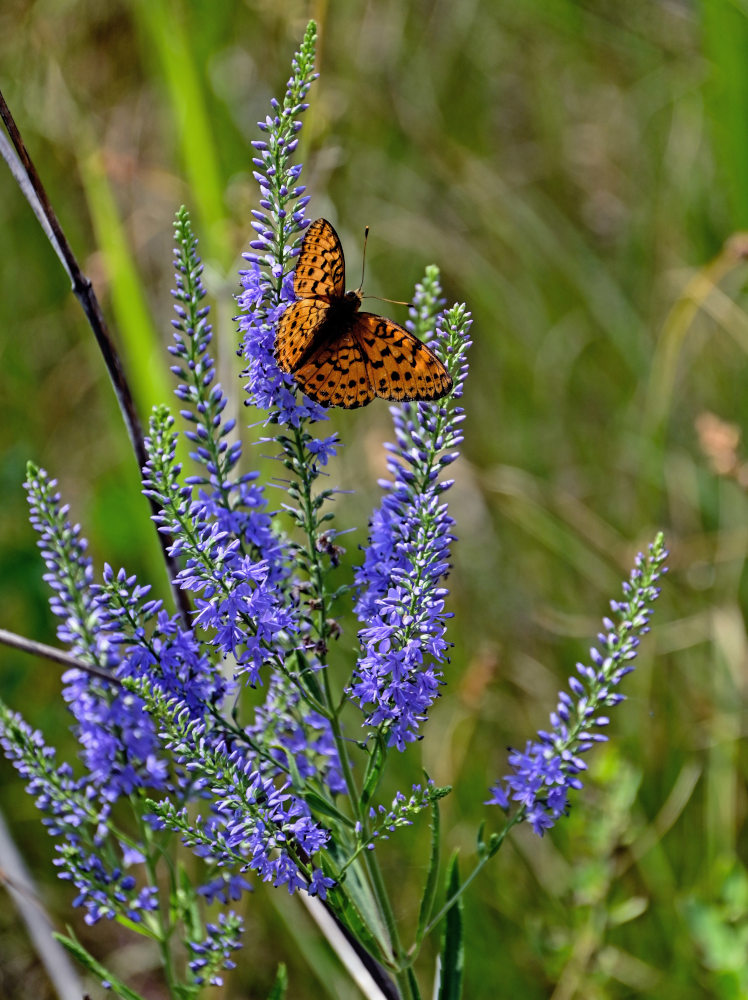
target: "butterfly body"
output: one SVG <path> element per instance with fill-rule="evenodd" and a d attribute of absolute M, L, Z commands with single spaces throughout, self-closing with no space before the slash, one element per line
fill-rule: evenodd
<path fill-rule="evenodd" d="M 307 363 L 319 349 L 333 345 L 340 336 L 341 332 L 350 331 L 361 305 L 361 296 L 355 291 L 347 291 L 343 297 L 334 297 L 330 300 L 323 317 L 316 328 L 310 342 L 303 352 L 298 361 L 294 362 L 290 372 L 294 373 Z"/>
<path fill-rule="evenodd" d="M 412 334 L 389 319 L 370 313 L 360 312 L 361 296 L 357 290 L 345 291 L 345 268 L 342 247 L 333 226 L 324 219 L 318 219 L 309 226 L 302 245 L 294 277 L 294 291 L 298 300 L 289 305 L 281 317 L 276 335 L 275 358 L 281 370 L 292 374 L 305 393 L 323 406 L 357 407 L 368 404 L 376 396 L 392 400 L 432 400 L 446 395 L 452 387 L 452 380 L 440 360 Z"/>

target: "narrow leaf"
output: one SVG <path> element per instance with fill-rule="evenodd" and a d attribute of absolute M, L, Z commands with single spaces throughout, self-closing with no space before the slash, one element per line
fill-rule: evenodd
<path fill-rule="evenodd" d="M 334 819 L 348 828 L 353 828 L 354 824 L 351 818 L 340 812 L 329 800 L 305 787 L 303 795 L 305 801 L 315 814 L 325 815 Z"/>
<path fill-rule="evenodd" d="M 301 651 L 297 650 L 293 650 L 286 659 L 284 666 L 289 673 L 298 674 L 310 693 L 315 699 L 320 700 L 323 698 L 323 693 L 315 672 L 311 667 L 308 661 Z"/>
<path fill-rule="evenodd" d="M 57 933 L 52 934 L 81 964 L 101 982 L 107 981 L 110 985 L 111 991 L 123 1000 L 145 1000 L 142 996 L 128 987 L 102 965 L 93 956 L 92 957 L 69 929 L 69 936 Z"/>
<path fill-rule="evenodd" d="M 382 774 L 386 758 L 386 751 L 381 734 L 377 734 L 375 745 L 368 759 L 361 796 L 361 803 L 362 809 L 367 807 L 377 790 Z"/>
<path fill-rule="evenodd" d="M 488 848 L 484 839 L 485 823 L 485 819 L 480 825 L 477 834 L 477 852 L 480 859 L 486 855 Z"/>
<path fill-rule="evenodd" d="M 354 869 L 349 870 L 345 886 L 339 883 L 331 889 L 328 895 L 328 904 L 339 919 L 358 941 L 381 963 L 385 964 L 391 960 L 385 929 L 379 927 L 376 921 L 376 911 L 367 904 L 366 893 L 359 891 L 362 887 Z M 323 851 L 321 857 L 323 873 L 334 878 L 335 872 L 330 867 Z M 371 923 L 366 919 L 365 913 L 370 917 Z"/>
<path fill-rule="evenodd" d="M 444 919 L 444 926 L 442 938 L 440 980 L 438 1000 L 461 1000 L 464 960 L 463 925 L 463 904 L 461 896 L 449 909 Z M 458 856 L 456 851 L 450 860 L 447 877 L 446 891 L 448 899 L 456 894 L 460 887 L 460 881 L 458 865 Z"/>
<path fill-rule="evenodd" d="M 183 921 L 186 940 L 197 941 L 202 939 L 204 931 L 196 894 L 190 878 L 182 863 L 178 863 L 178 869 L 177 878 L 178 884 L 175 919 Z"/>
<path fill-rule="evenodd" d="M 432 912 L 437 890 L 440 848 L 440 818 L 438 801 L 434 799 L 431 803 L 431 847 L 429 867 L 419 912 L 416 941 L 420 943 Z"/>
<path fill-rule="evenodd" d="M 421 996 L 417 981 L 414 973 L 412 967 L 409 967 L 407 971 L 408 980 L 411 992 L 414 1000 L 421 1000 Z"/>
<path fill-rule="evenodd" d="M 285 965 L 282 962 L 278 967 L 277 976 L 272 989 L 267 1000 L 283 1000 L 286 993 L 288 982 L 287 970 Z"/>

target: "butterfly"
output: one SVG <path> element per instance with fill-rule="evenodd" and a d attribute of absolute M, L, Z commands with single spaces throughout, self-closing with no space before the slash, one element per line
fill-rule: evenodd
<path fill-rule="evenodd" d="M 289 305 L 279 320 L 275 345 L 275 358 L 280 370 L 291 374 L 307 396 L 324 407 L 337 406 L 350 409 L 366 405 L 376 396 L 393 401 L 428 401 L 444 397 L 452 388 L 452 380 L 444 365 L 429 348 L 410 332 L 389 319 L 360 310 L 362 300 L 360 289 L 345 291 L 345 263 L 341 242 L 331 223 L 321 217 L 310 224 L 303 240 L 294 277 L 294 292 L 298 300 Z"/>

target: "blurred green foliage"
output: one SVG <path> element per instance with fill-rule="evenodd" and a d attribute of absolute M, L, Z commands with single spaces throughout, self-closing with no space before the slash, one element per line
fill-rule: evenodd
<path fill-rule="evenodd" d="M 466 871 L 488 783 L 505 770 L 506 744 L 519 744 L 544 723 L 565 675 L 583 657 L 636 549 L 664 527 L 673 565 L 643 656 L 612 723 L 613 744 L 599 752 L 568 820 L 541 841 L 520 828 L 466 900 L 466 996 L 604 1000 L 636 996 L 686 999 L 746 997 L 746 755 L 743 743 L 748 657 L 745 623 L 748 484 L 737 432 L 748 423 L 746 298 L 748 205 L 748 5 L 742 0 L 686 2 L 539 0 L 371 0 L 365 3 L 175 0 L 3 0 L 0 10 L 0 81 L 60 218 L 115 327 L 143 413 L 166 392 L 172 216 L 182 201 L 194 211 L 218 328 L 221 379 L 239 398 L 232 297 L 255 196 L 248 144 L 272 94 L 281 92 L 306 20 L 313 15 L 321 27 L 319 71 L 301 147 L 312 212 L 335 222 L 357 276 L 364 225 L 371 225 L 366 291 L 404 299 L 429 262 L 440 265 L 448 296 L 468 301 L 475 318 L 465 451 L 452 501 L 460 535 L 451 582 L 454 652 L 448 684 L 427 728 L 422 760 L 435 781 L 456 787 L 442 811 L 446 851 L 460 847 Z M 20 486 L 28 457 L 57 476 L 98 562 L 122 565 L 166 588 L 126 436 L 94 343 L 56 259 L 5 168 L 0 171 L 0 487 L 0 625 L 50 642 L 55 637 Z M 267 996 L 279 960 L 287 962 L 293 998 L 356 996 L 300 906 L 261 887 L 247 903 L 247 945 L 226 996 Z M 387 407 L 377 402 L 366 410 L 332 415 L 347 446 L 333 481 L 359 492 L 339 503 L 340 521 L 362 526 L 350 539 L 347 566 L 354 564 L 383 465 L 380 444 L 388 432 Z M 12 769 L 0 761 L 0 803 L 59 927 L 69 920 L 71 893 L 53 876 L 51 843 Z M 2 697 L 71 753 L 57 670 L 4 650 Z M 379 848 L 401 919 L 415 921 L 429 843 L 426 822 Z M 37 962 L 7 904 L 0 911 L 0 996 L 22 996 Z M 80 937 L 120 973 L 124 962 L 153 1000 L 161 996 L 150 963 L 116 927 L 75 927 Z M 401 782 L 418 779 L 417 753 L 403 760 Z M 354 645 L 349 621 L 338 654 L 342 665 Z"/>

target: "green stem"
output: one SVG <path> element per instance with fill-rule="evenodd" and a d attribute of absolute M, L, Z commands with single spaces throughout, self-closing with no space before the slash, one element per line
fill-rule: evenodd
<path fill-rule="evenodd" d="M 376 898 L 386 924 L 398 969 L 402 969 L 406 965 L 405 956 L 403 951 L 396 920 L 382 876 L 378 862 L 373 852 L 368 851 L 365 858 L 366 866 Z M 410 985 L 405 981 L 406 992 L 403 993 L 408 999 L 411 995 Z M 399 971 L 397 975 L 398 984 L 402 987 Z"/>
<path fill-rule="evenodd" d="M 502 831 L 492 838 L 491 845 L 484 856 L 480 859 L 471 873 L 462 883 L 457 892 L 447 899 L 441 908 L 425 927 L 421 936 L 421 941 L 435 928 L 472 882 L 487 863 L 497 852 L 512 827 L 524 819 L 525 809 L 522 808 L 508 821 Z M 409 958 L 410 964 L 415 959 L 420 945 L 420 940 L 411 950 Z"/>
<path fill-rule="evenodd" d="M 298 467 L 301 471 L 301 501 L 304 526 L 307 538 L 310 573 L 318 606 L 318 622 L 317 629 L 320 639 L 324 640 L 328 637 L 327 618 L 327 597 L 324 572 L 316 545 L 317 523 L 311 490 L 312 477 L 303 461 L 303 442 L 300 430 L 296 428 L 294 432 L 298 463 Z M 367 839 L 367 817 L 361 807 L 360 795 L 354 778 L 340 724 L 338 712 L 334 710 L 334 706 L 327 664 L 322 670 L 325 699 L 331 711 L 330 723 L 351 806 L 362 825 L 364 838 Z M 401 965 L 404 957 L 395 917 L 378 863 L 372 852 L 366 852 L 365 865 L 376 901 L 387 928 L 391 946 L 397 965 Z M 412 993 L 408 977 L 397 973 L 398 984 L 406 1000 L 410 1000 Z"/>
<path fill-rule="evenodd" d="M 170 991 L 173 995 L 180 985 L 176 978 L 170 946 L 170 941 L 173 931 L 169 921 L 170 906 L 159 906 L 157 910 L 159 927 L 158 942 L 164 975 Z M 144 844 L 147 849 L 145 855 L 145 865 L 149 886 L 158 888 L 158 876 L 156 868 L 155 853 L 153 846 L 153 832 L 147 823 L 139 816 L 139 823 Z M 169 866 L 170 876 L 170 897 L 175 895 L 176 888 L 174 884 L 173 867 L 170 860 Z M 160 854 L 164 854 L 163 849 L 157 848 Z"/>
<path fill-rule="evenodd" d="M 407 969 L 396 973 L 395 977 L 397 985 L 403 999 L 404 1000 L 415 1000 L 411 985 L 410 977 Z"/>

